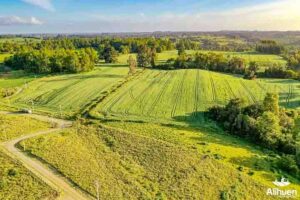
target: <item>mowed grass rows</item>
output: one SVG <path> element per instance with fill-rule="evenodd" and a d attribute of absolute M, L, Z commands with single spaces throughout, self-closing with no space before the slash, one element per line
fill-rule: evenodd
<path fill-rule="evenodd" d="M 243 98 L 249 104 L 262 101 L 265 96 L 266 92 L 272 92 L 279 93 L 281 98 L 281 105 L 288 107 L 299 107 L 300 84 L 296 81 L 290 80 L 280 80 L 272 79 L 264 80 L 260 79 L 255 81 L 245 80 L 239 77 L 202 70 L 192 69 L 186 70 L 176 70 L 172 71 L 156 70 L 148 70 L 138 79 L 134 80 L 123 87 L 115 93 L 111 94 L 106 100 L 98 105 L 91 113 L 94 116 L 113 116 L 128 118 L 128 116 L 138 119 L 142 117 L 150 119 L 168 119 L 184 121 L 196 121 L 203 120 L 203 112 L 213 105 L 225 105 L 230 99 L 237 98 Z"/>
<path fill-rule="evenodd" d="M 54 76 L 41 78 L 24 85 L 22 92 L 14 96 L 10 100 L 11 104 L 20 108 L 30 108 L 44 112 L 51 113 L 61 113 L 68 116 L 74 114 L 87 106 L 92 101 L 96 99 L 113 86 L 124 79 L 128 73 L 128 68 L 124 67 L 101 67 L 91 72 L 82 74 Z"/>

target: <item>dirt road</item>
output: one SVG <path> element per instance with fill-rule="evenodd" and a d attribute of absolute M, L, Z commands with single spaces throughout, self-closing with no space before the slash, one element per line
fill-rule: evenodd
<path fill-rule="evenodd" d="M 72 122 L 38 115 L 25 115 L 37 119 L 50 122 L 55 122 L 57 125 L 55 129 L 51 129 L 44 131 L 37 132 L 32 134 L 26 135 L 16 139 L 2 143 L 0 145 L 3 146 L 6 153 L 13 158 L 19 161 L 29 170 L 44 181 L 46 183 L 61 193 L 60 199 L 65 200 L 85 200 L 92 199 L 82 192 L 77 188 L 73 187 L 72 184 L 59 174 L 49 168 L 42 163 L 38 160 L 26 154 L 16 147 L 16 145 L 23 140 L 42 135 L 50 134 L 63 129 L 72 125 Z M 6 114 L 13 114 L 11 113 L 5 113 Z M 4 112 L 0 112 L 3 114 Z"/>

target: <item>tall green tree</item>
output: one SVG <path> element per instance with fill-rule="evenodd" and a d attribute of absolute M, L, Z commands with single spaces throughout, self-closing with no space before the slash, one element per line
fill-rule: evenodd
<path fill-rule="evenodd" d="M 117 61 L 118 53 L 115 49 L 115 48 L 110 45 L 107 45 L 104 50 L 103 53 L 103 57 L 106 63 L 116 63 L 118 60 Z"/>
<path fill-rule="evenodd" d="M 263 102 L 263 109 L 266 111 L 273 112 L 274 114 L 278 116 L 279 114 L 279 98 L 278 94 L 271 93 L 267 93 L 265 98 Z"/>
<path fill-rule="evenodd" d="M 267 148 L 274 149 L 276 148 L 278 141 L 281 135 L 281 128 L 279 124 L 279 119 L 277 115 L 272 112 L 267 111 L 262 114 L 262 116 L 257 119 L 257 128 L 260 138 L 260 139 L 262 142 Z"/>
<path fill-rule="evenodd" d="M 139 45 L 137 56 L 137 62 L 139 67 L 143 67 L 145 68 L 151 66 L 152 56 L 152 52 L 150 48 L 145 45 L 141 45 L 140 47 Z"/>

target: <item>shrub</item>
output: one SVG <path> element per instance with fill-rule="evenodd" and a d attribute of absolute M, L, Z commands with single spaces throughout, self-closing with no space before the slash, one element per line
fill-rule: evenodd
<path fill-rule="evenodd" d="M 19 174 L 18 170 L 11 168 L 13 169 L 9 169 L 8 171 L 8 175 L 12 177 L 14 177 L 18 175 Z"/>

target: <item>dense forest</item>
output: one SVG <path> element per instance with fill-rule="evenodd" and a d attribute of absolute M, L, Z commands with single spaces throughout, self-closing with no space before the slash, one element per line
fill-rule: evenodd
<path fill-rule="evenodd" d="M 98 56 L 96 51 L 90 48 L 85 48 L 78 50 L 67 50 L 63 49 L 51 50 L 43 50 L 39 51 L 35 50 L 20 52 L 15 54 L 11 57 L 5 61 L 5 64 L 15 70 L 24 70 L 29 72 L 40 73 L 57 73 L 68 72 L 73 73 L 80 72 L 89 71 L 93 69 L 97 60 L 98 60 Z"/>

